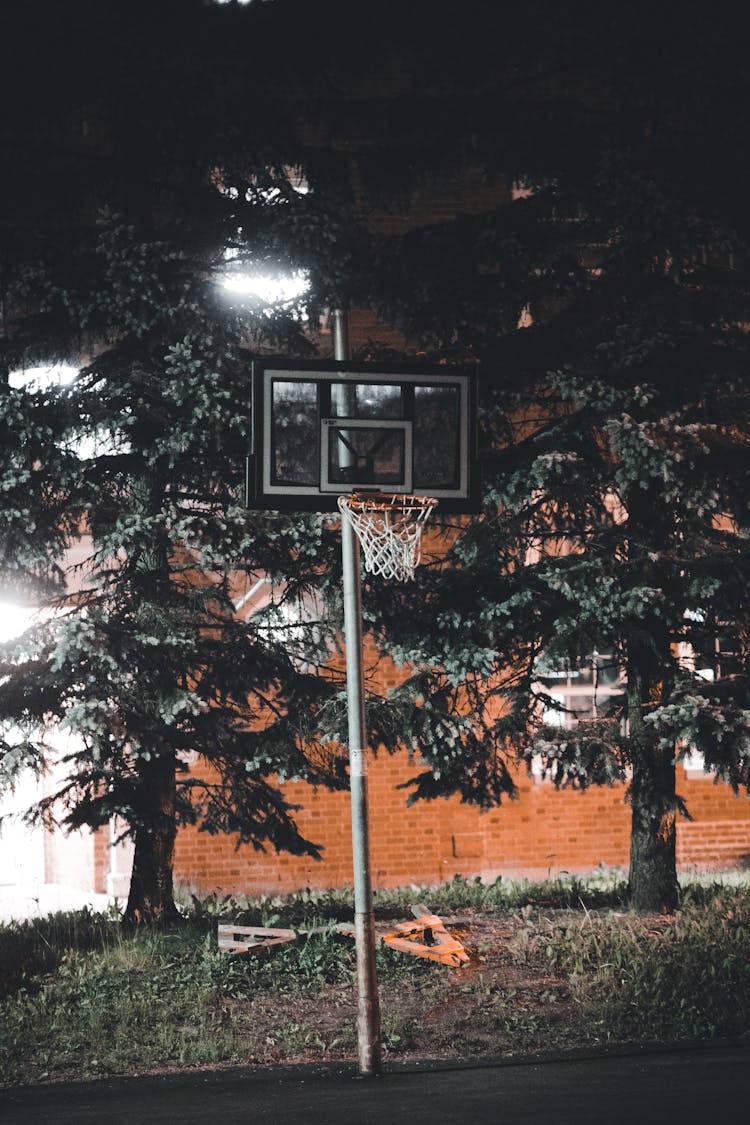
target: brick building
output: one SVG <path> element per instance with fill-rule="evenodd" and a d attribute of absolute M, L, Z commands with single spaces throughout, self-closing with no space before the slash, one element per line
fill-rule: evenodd
<path fill-rule="evenodd" d="M 398 787 L 417 771 L 405 752 L 392 756 L 378 754 L 370 765 L 370 825 L 374 887 L 442 883 L 457 874 L 491 880 L 500 875 L 538 877 L 569 872 L 587 873 L 600 865 L 627 868 L 631 813 L 624 801 L 624 786 L 593 788 L 586 792 L 558 791 L 548 782 L 518 773 L 519 798 L 485 814 L 460 802 L 458 797 L 406 807 L 406 793 Z M 180 831 L 177 841 L 175 867 L 176 882 L 199 894 L 221 893 L 270 894 L 290 892 L 307 887 L 323 889 L 352 883 L 349 794 L 329 793 L 298 782 L 283 787 L 288 799 L 303 806 L 297 816 L 303 835 L 325 846 L 322 861 L 243 848 L 237 851 L 231 838 L 207 835 L 189 827 Z M 750 801 L 704 773 L 699 767 L 678 769 L 678 791 L 686 800 L 693 819 L 678 824 L 678 866 L 684 872 L 750 866 Z M 6 879 L 21 878 L 113 895 L 125 895 L 129 880 L 130 844 L 112 845 L 117 828 L 107 831 L 12 837 L 6 843 L 15 846 L 16 863 L 24 861 L 25 869 L 14 874 L 5 866 Z"/>

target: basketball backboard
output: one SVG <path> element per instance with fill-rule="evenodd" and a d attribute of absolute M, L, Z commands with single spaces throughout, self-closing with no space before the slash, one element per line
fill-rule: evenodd
<path fill-rule="evenodd" d="M 261 509 L 336 511 L 338 496 L 361 490 L 423 495 L 438 498 L 441 512 L 471 512 L 477 508 L 476 439 L 476 386 L 474 369 L 465 367 L 387 368 L 349 362 L 305 362 L 271 359 L 252 362 L 253 442 L 248 464 L 247 505 Z"/>

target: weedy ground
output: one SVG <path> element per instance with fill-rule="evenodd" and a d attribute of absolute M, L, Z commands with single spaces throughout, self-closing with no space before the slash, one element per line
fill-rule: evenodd
<path fill-rule="evenodd" d="M 376 893 L 376 921 L 409 920 L 411 903 L 423 901 L 448 921 L 449 932 L 463 942 L 471 957 L 467 966 L 455 969 L 379 946 L 378 971 L 385 1059 L 499 1056 L 598 1044 L 750 1035 L 750 880 L 693 881 L 684 886 L 681 910 L 674 916 L 635 916 L 624 907 L 624 886 L 606 873 L 591 879 L 568 878 L 539 884 L 456 880 L 444 887 Z M 184 924 L 168 932 L 124 933 L 116 916 L 81 911 L 0 926 L 0 1082 L 4 1085 L 210 1065 L 338 1060 L 355 1058 L 355 969 L 353 941 L 332 931 L 312 935 L 268 954 L 233 955 L 217 951 L 217 921 L 306 929 L 353 918 L 350 891 L 256 900 L 216 898 L 184 901 Z"/>

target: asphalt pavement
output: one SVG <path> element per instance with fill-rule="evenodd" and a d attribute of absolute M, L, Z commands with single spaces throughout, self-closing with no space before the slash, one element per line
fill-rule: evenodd
<path fill-rule="evenodd" d="M 528 1059 L 388 1065 L 378 1078 L 359 1078 L 354 1066 L 329 1065 L 223 1069 L 11 1088 L 0 1092 L 1 1125 L 105 1125 L 131 1125 L 135 1122 L 236 1125 L 262 1122 L 284 1125 L 362 1125 L 402 1122 L 414 1125 L 493 1123 L 528 1125 L 653 1125 L 671 1121 L 684 1125 L 749 1120 L 747 1091 L 750 1042 L 676 1048 L 652 1049 Z"/>

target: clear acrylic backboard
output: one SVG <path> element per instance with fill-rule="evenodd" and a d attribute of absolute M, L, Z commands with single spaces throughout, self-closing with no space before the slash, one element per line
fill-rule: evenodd
<path fill-rule="evenodd" d="M 252 362 L 253 423 L 252 448 L 248 461 L 247 505 L 261 509 L 336 511 L 338 496 L 360 491 L 436 497 L 441 513 L 471 512 L 477 510 L 476 409 L 476 381 L 474 368 L 442 366 L 427 368 L 386 368 L 348 362 L 309 363 L 269 358 Z"/>

